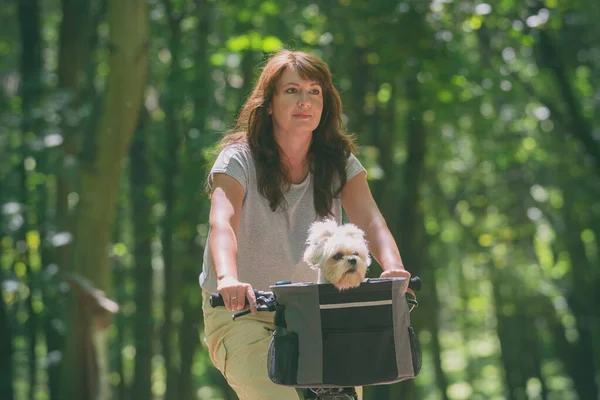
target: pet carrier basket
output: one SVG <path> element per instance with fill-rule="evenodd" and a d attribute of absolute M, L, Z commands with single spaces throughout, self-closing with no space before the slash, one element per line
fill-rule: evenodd
<path fill-rule="evenodd" d="M 414 378 L 421 370 L 421 352 L 417 337 L 410 323 L 411 301 L 406 294 L 409 280 L 402 278 L 386 279 L 366 279 L 359 287 L 339 292 L 332 284 L 300 283 L 270 286 L 276 300 L 275 327 L 268 354 L 268 371 L 270 379 L 275 383 L 301 388 L 340 387 L 388 384 Z"/>

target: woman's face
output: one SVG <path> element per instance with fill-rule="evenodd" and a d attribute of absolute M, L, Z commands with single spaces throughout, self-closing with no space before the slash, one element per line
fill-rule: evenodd
<path fill-rule="evenodd" d="M 286 67 L 277 83 L 271 104 L 268 110 L 273 119 L 274 129 L 276 135 L 283 133 L 293 134 L 294 133 L 306 132 L 311 134 L 318 127 L 323 109 L 323 98 L 322 89 L 317 82 L 302 79 L 295 69 Z"/>

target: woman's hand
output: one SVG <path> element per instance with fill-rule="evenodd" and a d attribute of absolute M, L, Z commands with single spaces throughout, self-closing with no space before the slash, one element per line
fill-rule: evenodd
<path fill-rule="evenodd" d="M 395 268 L 393 269 L 386 270 L 381 273 L 380 278 L 394 278 L 398 277 L 401 278 L 405 278 L 410 281 L 411 275 L 407 270 L 398 268 Z"/>
<path fill-rule="evenodd" d="M 250 284 L 241 282 L 232 277 L 224 277 L 218 281 L 217 290 L 221 295 L 223 299 L 226 308 L 231 311 L 241 311 L 247 308 L 245 303 L 247 298 L 250 305 L 251 314 L 256 314 L 257 311 L 256 300 L 253 288 Z"/>

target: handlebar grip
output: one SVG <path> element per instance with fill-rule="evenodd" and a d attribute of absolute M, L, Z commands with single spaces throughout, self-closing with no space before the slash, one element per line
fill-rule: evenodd
<path fill-rule="evenodd" d="M 414 277 L 412 277 L 409 282 L 409 288 L 415 291 L 417 291 L 421 290 L 422 285 L 421 282 L 420 277 L 416 276 Z"/>
<path fill-rule="evenodd" d="M 211 293 L 209 301 L 210 305 L 214 308 L 216 307 L 225 306 L 224 301 L 220 293 Z M 247 296 L 245 299 L 245 306 L 249 306 L 249 302 Z M 258 291 L 254 289 L 255 297 L 258 297 L 259 295 Z"/>
<path fill-rule="evenodd" d="M 209 302 L 212 308 L 213 307 L 214 308 L 220 306 L 224 306 L 224 301 L 222 297 L 219 293 L 214 293 L 210 295 L 210 298 Z"/>

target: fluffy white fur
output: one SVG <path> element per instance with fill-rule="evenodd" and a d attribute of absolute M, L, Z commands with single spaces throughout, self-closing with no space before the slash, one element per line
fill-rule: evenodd
<path fill-rule="evenodd" d="M 314 222 L 309 229 L 307 241 L 307 247 L 304 254 L 304 260 L 313 268 L 319 270 L 318 283 L 331 283 L 340 291 L 351 288 L 358 287 L 365 278 L 367 269 L 371 262 L 367 244 L 363 231 L 353 224 L 338 225 L 332 218 L 327 220 Z"/>

